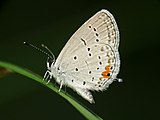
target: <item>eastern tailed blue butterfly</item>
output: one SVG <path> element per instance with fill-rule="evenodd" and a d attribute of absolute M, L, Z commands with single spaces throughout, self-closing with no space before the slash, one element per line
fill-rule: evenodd
<path fill-rule="evenodd" d="M 121 80 L 116 77 L 119 72 L 120 65 L 120 61 L 118 49 L 119 43 L 119 31 L 115 20 L 111 13 L 104 9 L 98 12 L 81 26 L 72 36 L 66 44 L 58 56 L 57 61 L 51 51 L 47 47 L 43 45 L 49 51 L 51 55 L 48 54 L 47 65 L 48 70 L 47 70 L 43 78 L 49 81 L 53 77 L 58 84 L 60 84 L 60 90 L 63 85 L 70 87 L 85 99 L 91 103 L 95 103 L 93 97 L 90 91 L 103 91 L 107 89 L 111 83 L 115 80 Z"/>

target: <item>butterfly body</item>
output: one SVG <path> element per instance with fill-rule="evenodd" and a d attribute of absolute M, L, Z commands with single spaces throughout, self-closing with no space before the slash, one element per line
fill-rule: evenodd
<path fill-rule="evenodd" d="M 80 27 L 73 35 L 66 44 L 62 50 L 56 61 L 50 60 L 47 63 L 48 70 L 43 78 L 50 78 L 55 77 L 56 82 L 60 84 L 60 88 L 65 85 L 71 88 L 75 91 L 80 95 L 91 103 L 95 103 L 93 97 L 90 91 L 101 91 L 106 90 L 111 83 L 115 80 L 119 71 L 120 61 L 118 49 L 119 43 L 119 31 L 116 23 L 111 13 L 106 10 L 102 10 L 98 12 Z"/>

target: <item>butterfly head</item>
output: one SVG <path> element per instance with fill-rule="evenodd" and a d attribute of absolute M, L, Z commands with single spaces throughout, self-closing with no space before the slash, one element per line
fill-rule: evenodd
<path fill-rule="evenodd" d="M 50 72 L 51 70 L 51 69 L 55 62 L 55 59 L 50 57 L 48 57 L 47 60 L 47 68 Z"/>

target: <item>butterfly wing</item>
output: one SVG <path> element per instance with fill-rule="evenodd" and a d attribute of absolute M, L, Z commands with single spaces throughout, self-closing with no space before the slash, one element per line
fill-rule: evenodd
<path fill-rule="evenodd" d="M 56 61 L 55 66 L 58 69 L 63 73 L 65 79 L 63 83 L 68 86 L 70 87 L 87 100 L 92 103 L 94 102 L 92 95 L 89 90 L 103 91 L 104 90 L 111 84 L 116 77 L 119 71 L 120 63 L 119 55 L 118 51 L 119 41 L 119 31 L 115 20 L 111 13 L 110 13 L 106 10 L 102 10 L 98 12 L 81 26 L 73 35 L 62 50 Z"/>

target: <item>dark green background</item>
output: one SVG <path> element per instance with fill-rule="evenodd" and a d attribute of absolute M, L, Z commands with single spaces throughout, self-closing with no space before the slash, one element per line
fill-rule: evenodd
<path fill-rule="evenodd" d="M 67 91 L 84 104 L 90 108 L 96 113 L 106 120 L 149 120 L 158 119 L 160 110 L 160 91 L 159 87 L 160 83 L 159 81 L 160 67 L 159 63 L 160 61 L 160 1 L 158 0 L 108 0 L 60 0 L 56 1 L 52 0 L 9 0 L 3 1 L 1 0 L 0 13 L 0 60 L 10 62 L 29 69 L 43 76 L 43 75 L 46 70 L 46 56 L 38 52 L 23 45 L 23 41 L 27 41 L 39 47 L 43 43 L 47 45 L 53 52 L 57 56 L 70 37 L 83 23 L 98 11 L 104 8 L 110 11 L 115 17 L 119 27 L 121 39 L 120 42 L 121 68 L 118 78 L 123 78 L 123 83 L 114 82 L 106 92 L 93 92 L 97 104 L 91 104 L 84 100 L 71 90 L 68 87 Z M 6 77 L 0 78 L 0 120 L 57 120 L 68 119 L 81 120 L 85 118 L 71 106 L 68 102 L 47 88 L 32 80 L 17 74 L 12 74 Z"/>

